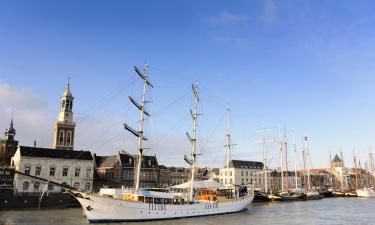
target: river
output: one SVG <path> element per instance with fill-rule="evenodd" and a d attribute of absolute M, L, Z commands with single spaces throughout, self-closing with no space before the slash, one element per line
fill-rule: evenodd
<path fill-rule="evenodd" d="M 249 205 L 248 210 L 242 212 L 231 214 L 206 217 L 193 218 L 174 220 L 128 223 L 116 223 L 116 225 L 132 224 L 141 225 L 172 225 L 176 224 L 183 225 L 194 225 L 198 224 L 207 225 L 214 225 L 218 224 L 225 225 L 239 225 L 254 224 L 258 225 L 285 224 L 291 225 L 296 224 L 355 224 L 375 224 L 375 198 L 371 199 L 349 198 L 326 198 L 326 199 L 311 201 L 276 203 L 253 203 Z M 88 224 L 80 208 L 72 208 L 70 209 L 52 210 L 4 211 L 0 211 L 0 216 L 6 225 L 79 225 Z"/>

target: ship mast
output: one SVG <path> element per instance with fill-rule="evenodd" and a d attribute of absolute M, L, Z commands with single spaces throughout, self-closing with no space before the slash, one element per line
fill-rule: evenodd
<path fill-rule="evenodd" d="M 145 109 L 145 104 L 147 103 L 145 99 L 146 91 L 148 86 L 153 87 L 153 86 L 148 79 L 148 66 L 146 63 L 144 66 L 144 73 L 142 73 L 135 65 L 134 68 L 135 72 L 143 79 L 143 89 L 141 99 L 141 104 L 140 104 L 133 99 L 133 98 L 129 96 L 129 100 L 140 110 L 140 123 L 139 130 L 137 131 L 128 125 L 124 123 L 124 128 L 134 135 L 138 138 L 137 145 L 137 157 L 135 171 L 135 183 L 134 188 L 135 186 L 135 191 L 138 192 L 140 187 L 140 177 L 142 161 L 143 145 L 143 141 L 149 140 L 144 136 L 143 129 L 143 128 L 145 117 L 145 115 L 150 116 L 150 115 Z"/>
<path fill-rule="evenodd" d="M 280 168 L 281 172 L 280 170 L 281 178 L 281 192 L 285 191 L 284 190 L 284 178 L 283 163 L 283 141 L 281 140 L 280 127 L 279 128 L 279 133 L 280 149 Z"/>
<path fill-rule="evenodd" d="M 330 175 L 331 187 L 333 191 L 335 190 L 334 186 L 333 173 L 332 161 L 331 148 L 330 149 L 329 161 L 330 169 L 330 173 L 331 173 Z"/>
<path fill-rule="evenodd" d="M 355 169 L 355 188 L 357 191 L 358 187 L 358 181 L 357 166 L 357 160 L 354 152 L 354 148 L 353 150 L 353 154 Z"/>
<path fill-rule="evenodd" d="M 372 148 L 370 144 L 369 149 L 369 165 L 370 169 L 369 167 L 370 173 L 370 186 L 373 186 L 374 179 L 373 174 L 374 167 L 373 162 L 373 154 L 371 150 Z"/>
<path fill-rule="evenodd" d="M 309 154 L 308 141 L 308 137 L 306 136 L 304 137 L 306 150 L 305 154 L 306 154 L 305 158 L 306 162 L 307 174 L 307 183 L 308 191 L 312 190 L 311 189 L 310 173 L 309 162 Z"/>
<path fill-rule="evenodd" d="M 345 178 L 346 174 L 343 156 L 343 154 L 340 146 L 340 154 L 342 163 L 341 172 L 341 180 L 340 178 L 341 183 L 341 187 L 345 189 L 346 189 Z"/>
<path fill-rule="evenodd" d="M 296 156 L 297 158 L 296 154 L 297 154 L 296 150 L 295 137 L 294 131 L 293 129 L 292 136 L 292 140 L 294 155 L 294 164 L 295 180 L 295 188 L 296 192 L 298 188 L 297 175 L 297 160 Z"/>
<path fill-rule="evenodd" d="M 306 161 L 305 146 L 304 139 L 303 137 L 302 148 L 302 152 L 303 166 L 304 176 L 304 180 L 305 192 L 309 191 L 308 190 L 308 187 L 307 182 L 308 182 L 306 178 Z"/>
<path fill-rule="evenodd" d="M 190 201 L 193 201 L 194 193 L 194 183 L 195 169 L 196 155 L 196 151 L 197 133 L 196 135 L 197 121 L 198 111 L 199 95 L 198 84 L 193 84 L 192 87 L 193 93 L 195 98 L 194 103 L 194 111 L 190 110 L 190 111 L 192 118 L 193 124 L 192 137 L 187 133 L 186 133 L 190 141 L 192 146 L 191 155 L 192 159 L 189 161 L 191 161 L 190 166 L 191 164 L 191 173 L 190 192 Z"/>
<path fill-rule="evenodd" d="M 232 149 L 230 148 L 232 147 L 231 136 L 230 118 L 231 114 L 230 110 L 230 106 L 228 104 L 227 109 L 227 123 L 226 140 L 225 148 L 226 150 L 226 168 L 228 176 L 229 176 L 229 161 Z"/>
<path fill-rule="evenodd" d="M 286 188 L 288 191 L 289 187 L 289 178 L 288 161 L 288 142 L 287 138 L 286 127 L 284 127 L 284 144 L 285 148 L 284 146 L 285 152 L 285 161 L 286 177 Z"/>

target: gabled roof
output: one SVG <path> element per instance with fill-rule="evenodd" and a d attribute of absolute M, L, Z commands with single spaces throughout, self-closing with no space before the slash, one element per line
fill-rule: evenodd
<path fill-rule="evenodd" d="M 334 162 L 342 162 L 342 161 L 337 154 L 336 154 L 333 160 L 331 161 Z"/>
<path fill-rule="evenodd" d="M 95 154 L 95 159 L 96 167 L 113 167 L 117 157 L 116 155 L 108 156 L 96 156 Z"/>
<path fill-rule="evenodd" d="M 119 153 L 120 159 L 123 167 L 133 167 L 135 162 L 136 158 L 135 156 L 124 151 L 123 151 Z M 142 168 L 156 168 L 158 167 L 158 163 L 156 157 L 157 156 L 147 155 L 142 155 Z M 148 163 L 151 162 L 151 165 Z"/>
<path fill-rule="evenodd" d="M 122 165 L 122 167 L 134 167 L 135 160 L 136 158 L 134 155 L 130 154 L 125 151 L 122 151 L 117 154 L 119 155 L 103 156 L 95 156 L 95 160 L 97 168 L 104 167 L 114 167 L 117 158 L 119 158 Z M 157 156 L 154 156 L 142 155 L 143 162 L 142 164 L 142 168 L 158 168 L 158 163 L 156 157 Z M 151 164 L 150 166 L 149 162 L 150 160 Z"/>
<path fill-rule="evenodd" d="M 70 150 L 63 150 L 46 148 L 34 147 L 23 146 L 19 146 L 19 148 L 21 156 L 34 157 L 56 158 L 66 159 L 87 160 L 93 160 L 93 158 L 90 151 L 86 151 L 80 150 L 82 151 Z"/>
<path fill-rule="evenodd" d="M 253 161 L 235 160 L 231 160 L 229 163 L 229 167 L 233 168 L 237 168 L 254 169 L 263 169 L 263 163 L 261 162 Z"/>

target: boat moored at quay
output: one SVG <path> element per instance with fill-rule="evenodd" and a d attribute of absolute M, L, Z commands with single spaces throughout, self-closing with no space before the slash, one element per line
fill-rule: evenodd
<path fill-rule="evenodd" d="M 88 193 L 77 190 L 70 190 L 75 196 L 80 203 L 89 222 L 109 222 L 132 221 L 157 220 L 203 216 L 238 212 L 246 209 L 249 203 L 253 200 L 254 196 L 252 192 L 248 192 L 246 188 L 228 188 L 211 179 L 203 181 L 195 181 L 195 166 L 197 154 L 196 150 L 197 134 L 196 136 L 198 111 L 199 95 L 198 84 L 192 85 L 192 89 L 194 96 L 194 109 L 190 111 L 193 122 L 192 136 L 187 133 L 188 138 L 191 143 L 191 158 L 185 157 L 185 161 L 190 165 L 191 173 L 191 180 L 181 186 L 177 186 L 164 189 L 146 189 L 140 187 L 140 175 L 142 163 L 143 141 L 149 140 L 144 136 L 143 125 L 146 116 L 151 116 L 145 109 L 146 100 L 145 95 L 148 87 L 153 87 L 148 77 L 147 65 L 146 64 L 143 73 L 136 67 L 134 67 L 136 74 L 143 79 L 143 89 L 141 103 L 137 103 L 132 97 L 129 97 L 130 101 L 140 110 L 140 126 L 138 131 L 124 123 L 124 128 L 137 137 L 137 156 L 134 174 L 135 174 L 135 183 L 133 189 L 102 189 L 99 194 Z"/>

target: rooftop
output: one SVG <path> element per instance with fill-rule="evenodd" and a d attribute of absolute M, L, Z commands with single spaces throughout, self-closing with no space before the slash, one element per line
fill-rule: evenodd
<path fill-rule="evenodd" d="M 235 160 L 231 160 L 229 163 L 229 167 L 234 168 L 239 168 L 256 169 L 263 169 L 263 163 L 261 162 L 253 161 Z"/>
<path fill-rule="evenodd" d="M 56 158 L 65 159 L 87 160 L 93 160 L 93 158 L 90 151 L 86 151 L 80 150 L 82 151 L 70 150 L 64 150 L 45 148 L 35 147 L 23 146 L 19 146 L 19 148 L 21 156 L 34 157 Z"/>

